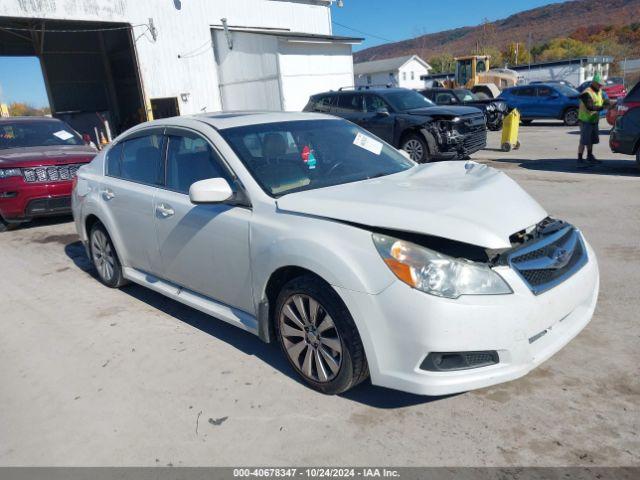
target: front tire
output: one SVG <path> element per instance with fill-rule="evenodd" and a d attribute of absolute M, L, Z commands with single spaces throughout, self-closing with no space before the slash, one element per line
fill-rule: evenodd
<path fill-rule="evenodd" d="M 99 280 L 105 285 L 111 288 L 118 288 L 126 283 L 122 273 L 122 267 L 110 237 L 102 224 L 96 223 L 90 231 L 89 240 L 91 260 L 93 265 L 97 272 Z"/>
<path fill-rule="evenodd" d="M 577 125 L 579 120 L 578 113 L 578 109 L 572 108 L 566 110 L 563 116 L 563 122 L 564 122 L 566 126 L 575 126 Z"/>
<path fill-rule="evenodd" d="M 410 134 L 404 138 L 401 147 L 401 149 L 408 153 L 412 160 L 418 163 L 426 163 L 430 161 L 428 146 L 426 140 L 418 134 Z"/>
<path fill-rule="evenodd" d="M 276 335 L 285 356 L 293 368 L 307 385 L 325 394 L 339 394 L 352 388 L 368 377 L 368 369 L 363 345 L 353 319 L 342 301 L 330 285 L 313 275 L 304 275 L 288 282 L 280 292 L 276 304 L 274 320 Z"/>

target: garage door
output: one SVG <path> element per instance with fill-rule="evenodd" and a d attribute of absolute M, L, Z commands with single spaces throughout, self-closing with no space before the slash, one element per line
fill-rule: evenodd
<path fill-rule="evenodd" d="M 278 67 L 278 39 L 274 36 L 240 32 L 233 32 L 231 49 L 224 31 L 214 30 L 212 33 L 217 67 L 220 92 L 223 110 L 282 110 L 281 91 Z"/>

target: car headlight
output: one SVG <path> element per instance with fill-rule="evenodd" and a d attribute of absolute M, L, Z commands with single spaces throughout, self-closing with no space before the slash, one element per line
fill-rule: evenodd
<path fill-rule="evenodd" d="M 486 108 L 487 110 L 487 111 L 491 112 L 495 110 L 496 108 L 497 107 L 493 104 L 488 104 Z"/>
<path fill-rule="evenodd" d="M 18 177 L 22 176 L 22 171 L 18 168 L 9 168 L 7 169 L 0 169 L 0 179 L 4 178 L 13 177 Z"/>
<path fill-rule="evenodd" d="M 504 102 L 497 102 L 496 104 L 496 108 L 501 112 L 505 112 L 507 109 L 507 104 Z"/>
<path fill-rule="evenodd" d="M 464 295 L 486 295 L 511 294 L 512 290 L 506 282 L 499 275 L 486 265 L 463 259 L 458 259 L 444 255 L 416 244 L 385 235 L 374 233 L 372 237 L 377 250 L 386 264 L 398 279 L 416 289 L 432 295 L 454 299 Z"/>

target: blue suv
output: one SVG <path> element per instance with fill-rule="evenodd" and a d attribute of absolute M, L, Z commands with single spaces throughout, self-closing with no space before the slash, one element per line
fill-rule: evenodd
<path fill-rule="evenodd" d="M 531 85 L 512 87 L 505 90 L 497 97 L 507 102 L 509 109 L 517 108 L 521 115 L 522 121 L 525 125 L 529 124 L 535 119 L 556 119 L 563 120 L 566 125 L 573 126 L 578 125 L 579 91 L 562 84 L 531 84 Z"/>

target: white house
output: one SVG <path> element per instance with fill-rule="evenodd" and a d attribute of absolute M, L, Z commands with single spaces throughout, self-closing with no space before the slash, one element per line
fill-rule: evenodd
<path fill-rule="evenodd" d="M 428 74 L 432 68 L 428 63 L 416 55 L 377 60 L 359 63 L 354 64 L 355 86 L 378 85 L 386 85 L 390 84 L 401 87 L 414 89 L 423 88 L 424 84 L 420 77 Z"/>
<path fill-rule="evenodd" d="M 556 61 L 536 63 L 529 65 L 509 66 L 509 68 L 516 71 L 518 75 L 523 77 L 525 84 L 534 81 L 564 80 L 569 82 L 576 86 L 592 78 L 597 71 L 602 75 L 603 79 L 607 79 L 609 75 L 609 68 L 614 59 L 609 56 L 600 56 L 596 57 L 585 57 Z"/>
<path fill-rule="evenodd" d="M 331 17 L 334 0 L 103 0 L 43 1 L 1 0 L 0 5 L 0 55 L 33 55 L 40 59 L 52 112 L 76 125 L 95 122 L 96 114 L 108 119 L 116 132 L 146 119 L 207 111 L 244 109 L 301 110 L 311 94 L 353 84 L 352 46 L 363 39 L 333 35 Z"/>

